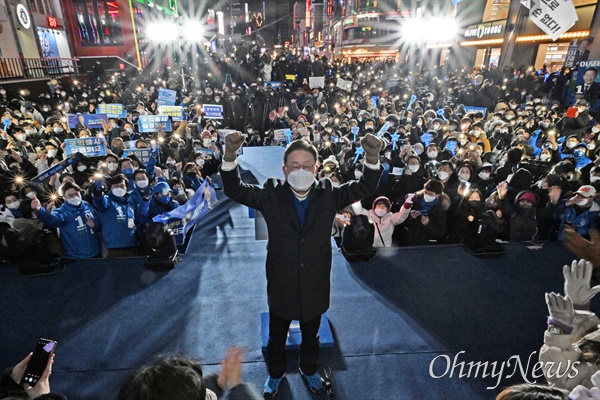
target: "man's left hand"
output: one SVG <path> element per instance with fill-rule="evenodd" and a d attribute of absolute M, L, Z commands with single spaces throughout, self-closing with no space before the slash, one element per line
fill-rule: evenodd
<path fill-rule="evenodd" d="M 361 145 L 365 152 L 365 158 L 367 163 L 372 164 L 377 164 L 379 161 L 379 154 L 382 149 L 384 145 L 383 141 L 378 138 L 373 134 L 367 133 L 361 140 Z"/>

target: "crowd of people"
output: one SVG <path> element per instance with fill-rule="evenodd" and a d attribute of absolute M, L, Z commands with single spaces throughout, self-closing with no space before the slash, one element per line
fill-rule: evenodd
<path fill-rule="evenodd" d="M 568 90 L 574 71 L 548 72 L 531 68 L 451 71 L 440 66 L 414 72 L 406 65 L 385 59 L 347 63 L 316 56 L 302 57 L 287 53 L 265 53 L 255 56 L 253 68 L 214 55 L 204 80 L 168 70 L 145 71 L 138 77 L 118 73 L 86 80 L 52 80 L 35 94 L 27 90 L 0 90 L 0 256 L 5 259 L 44 259 L 48 254 L 70 258 L 117 257 L 141 255 L 143 229 L 153 217 L 183 206 L 204 183 L 235 168 L 233 154 L 228 160 L 224 134 L 231 130 L 245 134 L 245 146 L 287 146 L 298 141 L 296 147 L 310 150 L 314 145 L 318 159 L 316 165 L 290 167 L 289 174 L 311 186 L 315 177 L 334 187 L 361 180 L 379 165 L 382 171 L 376 191 L 360 202 L 338 210 L 331 235 L 339 235 L 357 215 L 366 215 L 375 227 L 374 247 L 409 246 L 464 242 L 475 253 L 493 252 L 497 241 L 561 240 L 572 231 L 587 240 L 598 225 L 600 209 L 599 91 L 589 89 L 574 97 Z M 183 108 L 186 117 L 171 120 L 172 130 L 158 126 L 154 133 L 141 128 L 140 117 L 158 114 L 160 88 L 176 92 L 175 105 Z M 95 114 L 101 104 L 122 104 L 127 112 L 123 118 L 109 117 L 100 128 L 87 127 L 85 117 L 69 125 L 69 114 Z M 102 137 L 106 144 L 106 155 L 68 154 L 67 139 Z M 589 68 L 584 75 L 585 83 L 593 87 L 597 71 Z M 222 106 L 222 116 L 205 113 L 206 105 Z M 146 160 L 130 154 L 127 149 L 147 149 Z M 378 156 L 374 146 L 373 134 L 385 143 Z M 311 181 L 298 176 L 315 167 Z M 37 255 L 32 242 L 45 244 Z"/>
<path fill-rule="evenodd" d="M 566 94 L 571 71 L 549 74 L 531 68 L 452 72 L 438 66 L 415 74 L 403 64 L 388 61 L 338 62 L 323 57 L 301 58 L 286 53 L 277 56 L 266 53 L 256 60 L 261 69 L 268 64 L 284 71 L 268 78 L 259 71 L 248 83 L 244 74 L 213 68 L 211 79 L 198 81 L 165 70 L 144 72 L 143 79 L 117 74 L 90 81 L 53 80 L 38 93 L 0 91 L 0 148 L 3 152 L 0 163 L 1 223 L 7 244 L 20 232 L 31 228 L 60 230 L 62 246 L 50 246 L 68 257 L 80 258 L 137 254 L 142 225 L 153 217 L 184 204 L 203 181 L 218 173 L 223 151 L 223 128 L 244 132 L 247 146 L 285 145 L 296 139 L 310 140 L 319 150 L 318 178 L 330 178 L 335 186 L 359 178 L 363 161 L 361 138 L 371 132 L 388 141 L 379 158 L 384 170 L 377 193 L 361 202 L 378 228 L 376 246 L 478 242 L 469 235 L 484 223 L 494 238 L 507 241 L 560 240 L 564 226 L 572 226 L 585 237 L 598 223 L 600 169 L 598 155 L 598 92 L 591 90 L 575 98 Z M 158 89 L 167 88 L 177 91 L 177 104 L 185 109 L 187 119 L 172 122 L 172 132 L 140 132 L 138 117 L 158 113 Z M 73 164 L 36 186 L 31 179 L 66 159 L 65 139 L 104 136 L 109 153 L 101 157 L 79 157 Z M 123 103 L 128 112 L 125 118 L 109 118 L 100 130 L 88 128 L 83 118 L 70 128 L 66 114 L 94 114 L 101 103 Z M 353 207 L 340 210 L 334 232 L 339 232 L 360 209 Z M 207 118 L 202 107 L 207 104 L 223 106 L 222 118 Z M 151 149 L 151 157 L 144 162 L 124 149 Z M 3 247 L 4 257 L 15 257 L 14 249 Z M 323 76 L 322 83 L 315 84 L 312 78 Z M 261 77 L 281 80 L 263 82 Z"/>

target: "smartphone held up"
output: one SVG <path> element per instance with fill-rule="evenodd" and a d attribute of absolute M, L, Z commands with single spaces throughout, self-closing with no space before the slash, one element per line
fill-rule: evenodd
<path fill-rule="evenodd" d="M 54 352 L 57 344 L 56 341 L 40 338 L 34 351 L 28 363 L 20 383 L 22 385 L 26 384 L 33 387 L 37 384 L 46 368 L 50 358 Z"/>

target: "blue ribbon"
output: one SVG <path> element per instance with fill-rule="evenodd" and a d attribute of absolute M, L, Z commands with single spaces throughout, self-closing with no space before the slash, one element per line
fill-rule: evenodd
<path fill-rule="evenodd" d="M 353 142 L 356 143 L 357 135 L 360 129 L 358 126 L 353 126 L 355 127 L 352 127 L 351 131 L 353 134 Z"/>
<path fill-rule="evenodd" d="M 395 133 L 391 135 L 391 139 L 393 144 L 393 150 L 396 150 L 397 148 L 397 146 L 396 145 L 400 137 L 401 136 L 397 133 Z"/>
<path fill-rule="evenodd" d="M 437 109 L 437 114 L 445 121 L 446 121 L 444 109 L 439 109 L 438 111 Z"/>
<path fill-rule="evenodd" d="M 407 109 L 410 109 L 413 104 L 417 99 L 416 95 L 413 94 L 410 99 L 410 101 L 407 107 Z"/>
<path fill-rule="evenodd" d="M 359 157 L 364 154 L 364 149 L 361 147 L 357 147 L 355 150 L 355 157 L 353 163 L 354 164 L 358 163 L 357 162 Z"/>

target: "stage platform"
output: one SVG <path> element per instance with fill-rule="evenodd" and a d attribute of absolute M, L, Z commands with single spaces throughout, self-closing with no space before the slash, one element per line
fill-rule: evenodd
<path fill-rule="evenodd" d="M 58 341 L 51 388 L 73 399 L 113 399 L 123 379 L 133 370 L 160 354 L 181 354 L 202 359 L 208 371 L 217 371 L 222 354 L 229 345 L 245 345 L 244 379 L 261 389 L 267 374 L 261 347 L 260 313 L 267 310 L 265 269 L 266 241 L 255 240 L 255 224 L 245 207 L 226 199 L 198 223 L 189 250 L 173 271 L 156 273 L 144 270 L 143 259 L 73 261 L 63 272 L 53 276 L 27 277 L 18 274 L 16 265 L 0 266 L 0 366 L 13 366 L 34 348 L 38 336 Z M 336 345 L 322 351 L 321 364 L 332 368 L 336 399 L 493 399 L 503 386 L 523 381 L 518 370 L 512 377 L 515 358 L 502 374 L 484 377 L 482 369 L 467 376 L 469 362 L 498 362 L 497 369 L 516 355 L 525 366 L 531 355 L 530 369 L 537 360 L 548 316 L 543 292 L 562 290 L 562 266 L 575 258 L 558 243 L 546 243 L 536 246 L 509 243 L 506 254 L 497 260 L 472 257 L 459 246 L 385 249 L 371 262 L 349 264 L 338 251 L 333 254 L 331 309 L 327 312 Z M 283 148 L 246 148 L 239 163 L 244 169 L 243 180 L 262 183 L 269 176 L 281 176 Z M 309 392 L 297 371 L 297 353 L 291 352 L 287 376 L 277 399 L 318 399 Z"/>

